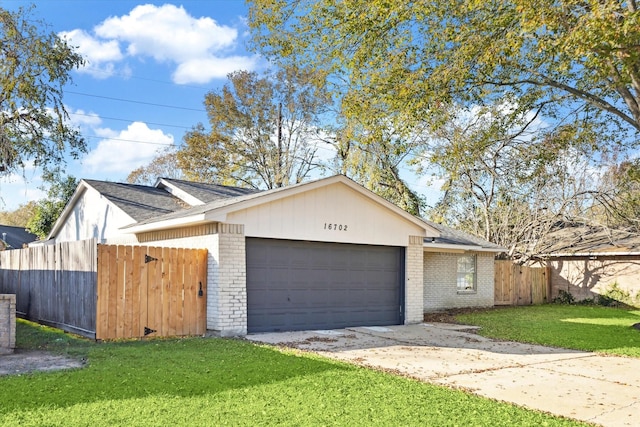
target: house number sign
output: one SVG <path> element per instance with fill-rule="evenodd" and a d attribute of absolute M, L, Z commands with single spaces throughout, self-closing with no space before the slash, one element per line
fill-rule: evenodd
<path fill-rule="evenodd" d="M 338 231 L 346 231 L 348 230 L 348 226 L 347 224 L 329 223 L 324 223 L 324 228 L 325 230 Z"/>

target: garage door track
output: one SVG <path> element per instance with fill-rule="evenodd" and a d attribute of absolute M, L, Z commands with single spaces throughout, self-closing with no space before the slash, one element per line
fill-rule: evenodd
<path fill-rule="evenodd" d="M 586 352 L 487 339 L 476 334 L 474 327 L 441 323 L 380 327 L 362 327 L 337 330 L 266 333 L 246 336 L 252 341 L 291 347 L 314 352 L 336 359 L 405 375 L 435 384 L 464 389 L 479 395 L 550 413 L 606 426 L 628 426 L 637 425 L 640 408 L 640 359 L 606 356 Z"/>

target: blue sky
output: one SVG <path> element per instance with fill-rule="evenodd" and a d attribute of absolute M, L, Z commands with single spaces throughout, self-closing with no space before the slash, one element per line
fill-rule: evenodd
<path fill-rule="evenodd" d="M 68 159 L 67 173 L 76 177 L 123 182 L 131 171 L 148 163 L 164 146 L 181 143 L 183 134 L 198 122 L 207 123 L 203 102 L 206 92 L 219 88 L 225 83 L 227 74 L 239 69 L 260 71 L 268 65 L 245 47 L 249 37 L 246 21 L 247 7 L 242 0 L 185 0 L 178 3 L 148 1 L 106 0 L 38 0 L 32 18 L 44 20 L 51 30 L 66 38 L 84 56 L 87 63 L 85 67 L 73 73 L 73 84 L 66 87 L 64 100 L 73 123 L 80 128 L 88 146 L 88 153 L 78 160 Z M 0 210 L 12 210 L 25 203 L 46 196 L 39 188 L 42 184 L 39 172 L 28 166 L 23 173 L 0 178 Z M 0 7 L 12 10 L 35 3 L 21 0 L 0 0 Z M 318 153 L 323 157 L 331 157 L 331 151 L 325 148 Z M 415 188 L 417 179 L 413 177 L 409 181 Z"/>
<path fill-rule="evenodd" d="M 64 99 L 73 123 L 80 127 L 88 145 L 88 153 L 78 161 L 68 160 L 67 172 L 75 177 L 123 181 L 132 170 L 147 163 L 163 145 L 180 144 L 184 133 L 195 124 L 207 121 L 203 103 L 205 93 L 222 85 L 228 73 L 238 69 L 258 70 L 266 64 L 245 49 L 247 35 L 245 2 L 237 0 L 215 0 L 183 1 L 179 3 L 114 0 L 48 0 L 35 2 L 34 19 L 43 19 L 53 31 L 68 39 L 86 59 L 88 65 L 73 74 L 73 84 L 66 88 Z M 0 182 L 1 201 L 0 210 L 10 210 L 27 201 L 41 198 L 39 171 L 27 168 L 23 174 L 3 178 Z M 2 0 L 0 6 L 12 10 L 32 3 L 28 1 Z"/>

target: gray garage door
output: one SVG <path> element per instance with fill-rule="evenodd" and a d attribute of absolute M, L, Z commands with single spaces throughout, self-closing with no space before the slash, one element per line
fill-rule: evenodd
<path fill-rule="evenodd" d="M 394 325 L 402 323 L 404 248 L 345 244 L 246 238 L 247 278 L 248 332 L 259 332 L 341 328 L 352 326 Z"/>

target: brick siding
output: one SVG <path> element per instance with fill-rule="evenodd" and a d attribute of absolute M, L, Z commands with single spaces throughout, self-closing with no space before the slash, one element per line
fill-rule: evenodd
<path fill-rule="evenodd" d="M 494 254 L 471 253 L 477 255 L 476 274 L 476 292 L 457 292 L 457 258 L 464 254 L 424 252 L 424 312 L 431 312 L 454 308 L 479 307 L 489 307 L 494 305 Z"/>
<path fill-rule="evenodd" d="M 0 354 L 7 354 L 12 353 L 15 347 L 16 319 L 15 311 L 16 309 L 16 297 L 12 294 L 0 294 Z"/>
<path fill-rule="evenodd" d="M 423 295 L 424 291 L 423 278 L 423 237 L 419 236 L 409 236 L 409 244 L 406 249 L 406 277 L 405 300 L 405 324 L 421 323 L 423 319 Z"/>

